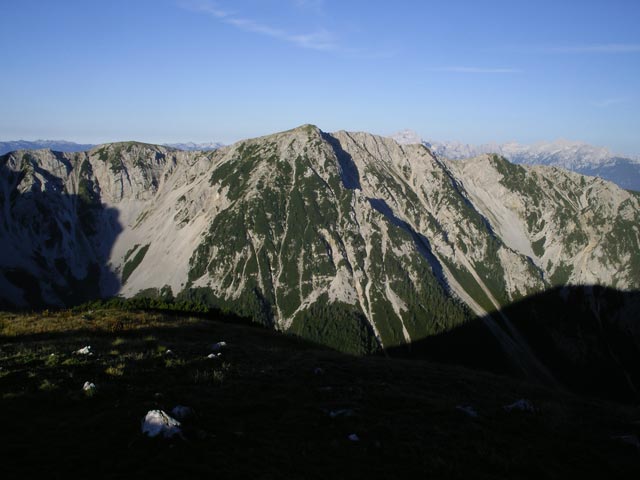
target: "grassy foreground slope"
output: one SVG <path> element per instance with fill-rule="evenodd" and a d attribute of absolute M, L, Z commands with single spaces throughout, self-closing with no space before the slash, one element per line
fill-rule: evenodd
<path fill-rule="evenodd" d="M 640 449 L 616 437 L 638 438 L 640 409 L 558 393 L 507 378 L 455 367 L 416 361 L 350 357 L 270 331 L 248 326 L 156 313 L 107 310 L 81 314 L 66 312 L 31 315 L 0 314 L 0 412 L 2 428 L 2 478 L 71 476 L 169 478 L 205 477 L 231 478 L 404 478 L 416 474 L 447 478 L 594 478 L 634 478 L 640 471 Z M 141 421 L 148 410 L 160 408 L 168 412 L 177 404 L 192 407 L 196 415 L 184 425 L 184 439 L 148 439 L 141 434 Z M 503 406 L 524 398 L 530 401 L 536 412 L 505 411 Z M 229 344 L 218 360 L 207 359 L 212 344 L 223 340 Z M 86 395 L 81 388 L 86 380 L 97 384 L 95 395 Z M 71 353 L 89 344 L 92 348 L 92 357 Z M 457 406 L 471 406 L 479 416 L 464 414 Z M 354 433 L 359 441 L 348 439 Z"/>

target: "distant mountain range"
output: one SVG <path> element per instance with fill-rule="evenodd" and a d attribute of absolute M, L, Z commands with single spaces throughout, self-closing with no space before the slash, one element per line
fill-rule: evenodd
<path fill-rule="evenodd" d="M 49 149 L 54 151 L 67 152 L 77 152 L 86 151 L 96 146 L 92 144 L 81 144 L 63 140 L 37 140 L 33 141 L 19 140 L 15 141 L 0 141 L 0 155 L 14 151 L 21 150 L 28 150 Z"/>
<path fill-rule="evenodd" d="M 62 140 L 38 140 L 32 141 L 18 140 L 16 141 L 0 141 L 0 155 L 14 151 L 21 150 L 29 150 L 48 149 L 54 151 L 65 152 L 69 153 L 87 151 L 97 146 L 96 144 L 83 144 Z M 213 151 L 223 146 L 223 144 L 218 142 L 199 143 L 189 142 L 184 143 L 165 143 L 163 146 L 185 151 Z"/>
<path fill-rule="evenodd" d="M 616 155 L 606 148 L 573 141 L 559 140 L 552 142 L 540 142 L 529 145 L 514 142 L 500 143 L 491 143 L 476 145 L 457 142 L 443 142 L 422 139 L 417 133 L 411 130 L 405 130 L 390 136 L 400 144 L 424 144 L 438 157 L 456 160 L 471 158 L 486 154 L 496 153 L 517 164 L 555 166 L 586 175 L 598 177 L 611 181 L 628 190 L 640 191 L 640 157 L 635 158 Z M 20 140 L 0 142 L 0 155 L 17 150 L 28 150 L 47 149 L 63 152 L 74 152 L 87 151 L 97 146 L 93 144 L 82 144 L 61 140 L 39 140 L 31 141 Z M 182 143 L 164 143 L 163 146 L 184 151 L 213 151 L 223 147 L 224 143 L 216 142 L 197 143 L 191 142 Z"/>
<path fill-rule="evenodd" d="M 162 145 L 184 151 L 211 151 L 216 150 L 224 146 L 224 144 L 219 142 L 198 143 L 190 142 L 184 143 L 166 143 Z"/>
<path fill-rule="evenodd" d="M 430 140 L 424 140 L 417 134 L 409 129 L 391 136 L 401 144 L 422 144 L 428 147 L 436 156 L 453 160 L 458 160 L 475 157 L 485 154 L 496 153 L 517 164 L 536 165 L 545 165 L 559 167 L 586 175 L 599 177 L 613 182 L 625 189 L 640 191 L 640 158 L 627 157 L 615 154 L 606 148 L 573 141 L 559 140 L 552 142 L 540 142 L 529 145 L 514 142 L 502 143 L 490 143 L 478 145 L 467 144 L 459 142 L 442 142 Z"/>

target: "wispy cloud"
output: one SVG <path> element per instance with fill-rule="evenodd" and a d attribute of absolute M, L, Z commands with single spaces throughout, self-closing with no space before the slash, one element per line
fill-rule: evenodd
<path fill-rule="evenodd" d="M 443 67 L 437 67 L 429 68 L 428 71 L 432 72 L 451 73 L 474 74 L 514 74 L 523 73 L 523 70 L 512 68 L 492 68 L 480 67 L 458 66 L 447 66 Z"/>
<path fill-rule="evenodd" d="M 181 0 L 177 2 L 181 8 L 192 11 L 209 14 L 217 18 L 222 19 L 234 16 L 237 13 L 220 8 L 216 3 L 204 0 Z"/>
<path fill-rule="evenodd" d="M 226 23 L 248 32 L 261 34 L 291 43 L 303 48 L 318 50 L 335 50 L 337 47 L 332 34 L 324 30 L 300 34 L 289 32 L 260 23 L 250 19 L 238 17 L 227 17 L 223 19 Z"/>
<path fill-rule="evenodd" d="M 299 33 L 274 27 L 270 25 L 257 21 L 253 19 L 240 16 L 235 12 L 222 8 L 215 2 L 203 0 L 191 1 L 183 1 L 178 4 L 183 8 L 196 12 L 207 14 L 226 24 L 230 25 L 246 32 L 259 34 L 278 39 L 285 42 L 290 43 L 302 48 L 323 51 L 335 51 L 339 49 L 333 34 L 325 30 L 319 30 L 312 32 L 307 32 Z M 304 0 L 300 1 L 304 4 Z"/>
<path fill-rule="evenodd" d="M 616 105 L 621 104 L 628 103 L 631 99 L 627 97 L 615 97 L 611 98 L 607 98 L 600 100 L 591 102 L 592 105 L 599 108 L 605 108 Z"/>

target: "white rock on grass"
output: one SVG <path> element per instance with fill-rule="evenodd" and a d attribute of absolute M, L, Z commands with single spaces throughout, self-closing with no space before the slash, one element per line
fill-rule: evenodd
<path fill-rule="evenodd" d="M 161 436 L 165 438 L 171 438 L 177 435 L 181 435 L 181 425 L 179 421 L 171 417 L 161 410 L 151 410 L 146 415 L 142 424 L 142 433 L 150 437 L 154 437 Z"/>
<path fill-rule="evenodd" d="M 211 359 L 217 359 L 221 357 L 221 353 L 212 353 L 206 356 L 208 357 L 206 358 Z"/>
<path fill-rule="evenodd" d="M 211 350 L 214 352 L 217 352 L 221 350 L 227 346 L 227 343 L 223 341 L 215 343 L 211 346 Z"/>
<path fill-rule="evenodd" d="M 96 386 L 94 383 L 87 381 L 86 381 L 83 386 L 82 390 L 88 394 L 93 394 L 96 390 Z"/>
<path fill-rule="evenodd" d="M 91 346 L 86 346 L 74 352 L 74 354 L 81 355 L 86 355 L 90 356 L 93 355 L 92 348 Z"/>
<path fill-rule="evenodd" d="M 510 405 L 506 405 L 503 407 L 505 411 L 510 412 L 515 410 L 518 411 L 533 413 L 536 411 L 533 405 L 529 400 L 525 399 L 520 399 Z"/>

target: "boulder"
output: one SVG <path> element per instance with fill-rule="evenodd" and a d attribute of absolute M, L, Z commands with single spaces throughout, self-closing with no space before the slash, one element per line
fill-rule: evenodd
<path fill-rule="evenodd" d="M 95 392 L 96 388 L 96 386 L 94 383 L 87 381 L 86 381 L 83 386 L 83 391 L 87 393 L 91 393 Z"/>
<path fill-rule="evenodd" d="M 171 417 L 162 410 L 151 410 L 146 415 L 142 424 L 142 433 L 150 437 L 156 437 L 160 436 L 164 438 L 171 438 L 177 435 L 181 435 L 181 425 L 179 421 Z"/>
<path fill-rule="evenodd" d="M 74 354 L 81 355 L 85 355 L 89 356 L 93 355 L 92 348 L 91 346 L 86 346 L 74 352 Z"/>

